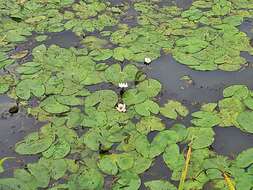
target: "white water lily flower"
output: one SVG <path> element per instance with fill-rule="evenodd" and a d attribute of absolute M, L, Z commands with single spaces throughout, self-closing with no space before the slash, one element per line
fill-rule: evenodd
<path fill-rule="evenodd" d="M 144 60 L 145 63 L 150 64 L 152 62 L 151 58 L 146 57 Z"/>
<path fill-rule="evenodd" d="M 119 83 L 119 87 L 122 88 L 127 88 L 128 86 L 128 84 L 126 83 Z"/>
<path fill-rule="evenodd" d="M 119 103 L 116 108 L 118 110 L 116 111 L 122 112 L 126 112 L 126 105 L 121 103 Z"/>

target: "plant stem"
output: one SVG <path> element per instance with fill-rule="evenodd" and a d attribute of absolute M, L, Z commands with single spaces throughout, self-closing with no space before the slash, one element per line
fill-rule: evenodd
<path fill-rule="evenodd" d="M 184 170 L 182 172 L 179 185 L 178 190 L 183 190 L 184 188 L 184 184 L 188 171 L 188 169 L 190 161 L 192 150 L 191 144 L 190 142 L 189 148 L 187 152 L 185 164 Z"/>
<path fill-rule="evenodd" d="M 232 182 L 232 181 L 229 176 L 225 173 L 223 173 L 223 176 L 225 181 L 227 185 L 229 190 L 235 190 L 235 188 Z"/>

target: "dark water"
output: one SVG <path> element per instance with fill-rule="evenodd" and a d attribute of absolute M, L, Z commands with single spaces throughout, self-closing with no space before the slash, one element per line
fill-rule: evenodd
<path fill-rule="evenodd" d="M 62 31 L 64 32 L 54 33 L 48 34 L 48 40 L 47 40 L 44 42 L 46 46 L 49 46 L 54 44 L 59 46 L 62 47 L 66 48 L 71 47 L 75 47 L 77 48 L 81 46 L 79 42 L 81 41 L 81 37 L 76 36 L 72 31 Z"/>
<path fill-rule="evenodd" d="M 0 158 L 7 157 L 15 157 L 12 159 L 6 160 L 4 163 L 4 168 L 7 170 L 3 173 L 0 173 L 0 177 L 12 176 L 13 169 L 20 167 L 24 167 L 25 164 L 37 160 L 37 156 L 21 156 L 15 153 L 14 148 L 15 150 L 15 144 L 23 139 L 25 136 L 34 131 L 37 131 L 42 124 L 37 122 L 34 118 L 28 117 L 21 108 L 20 108 L 18 113 L 13 114 L 9 113 L 9 109 L 16 105 L 16 102 L 6 96 L 2 95 L 0 98 L 0 125 L 1 123 L 0 130 Z"/>
<path fill-rule="evenodd" d="M 141 185 L 140 189 L 146 189 L 144 183 L 148 181 L 155 180 L 163 180 L 170 181 L 171 173 L 171 172 L 163 160 L 162 156 L 158 156 L 154 161 L 152 165 L 147 171 L 140 175 L 142 181 L 142 185 Z"/>

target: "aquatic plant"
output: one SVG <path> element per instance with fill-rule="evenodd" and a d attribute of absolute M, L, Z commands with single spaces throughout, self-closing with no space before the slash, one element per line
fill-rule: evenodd
<path fill-rule="evenodd" d="M 253 91 L 243 84 L 224 87 L 223 98 L 216 102 L 203 104 L 199 110 L 194 112 L 181 100 L 174 98 L 169 99 L 164 102 L 159 101 L 164 87 L 158 80 L 148 77 L 145 73 L 145 68 L 163 54 L 171 54 L 176 61 L 193 69 L 203 71 L 219 70 L 236 71 L 247 65 L 245 58 L 241 57 L 240 52 L 253 53 L 248 36 L 237 28 L 245 18 L 252 18 L 253 5 L 252 1 L 242 0 L 195 0 L 187 10 L 153 1 L 141 1 L 125 2 L 119 5 L 97 0 L 56 0 L 8 1 L 0 0 L 0 68 L 5 72 L 0 78 L 0 94 L 6 94 L 17 101 L 25 109 L 26 113 L 45 123 L 39 130 L 29 134 L 15 145 L 15 151 L 20 155 L 38 155 L 37 162 L 27 164 L 25 168 L 18 168 L 13 171 L 13 177 L 0 179 L 0 189 L 23 190 L 35 190 L 43 188 L 53 190 L 97 190 L 104 189 L 109 182 L 109 188 L 115 190 L 139 189 L 142 185 L 151 190 L 175 190 L 178 182 L 178 190 L 200 190 L 207 184 L 211 184 L 213 189 L 218 190 L 230 189 L 251 190 L 253 186 L 253 148 L 246 149 L 234 158 L 217 154 L 212 148 L 215 136 L 214 127 L 236 127 L 248 134 L 253 134 Z M 54 45 L 47 45 L 46 41 L 50 38 L 50 33 L 58 33 L 66 30 L 72 30 L 80 38 L 80 48 L 74 47 L 65 48 Z M 170 179 L 157 179 L 146 181 L 141 177 L 155 162 L 158 158 L 162 159 L 167 168 L 172 174 Z M 187 126 L 182 125 L 184 118 L 190 118 L 191 124 Z M 28 40 L 35 43 L 34 47 L 23 46 Z M 132 9 L 137 15 L 133 18 L 126 13 Z M 0 162 L 1 172 L 4 172 L 3 158 Z M 28 104 L 32 100 L 36 100 L 36 105 Z M 136 24 L 128 24 L 127 19 L 131 20 Z M 169 126 L 168 121 L 175 121 Z"/>

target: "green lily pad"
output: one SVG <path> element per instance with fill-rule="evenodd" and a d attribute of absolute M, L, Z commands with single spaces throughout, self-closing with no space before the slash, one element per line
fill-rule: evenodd
<path fill-rule="evenodd" d="M 20 154 L 25 155 L 37 154 L 46 150 L 50 147 L 54 140 L 55 136 L 50 132 L 45 132 L 41 131 L 43 132 L 36 132 L 32 133 L 25 137 L 25 138 L 23 141 L 19 142 L 15 145 L 15 151 Z"/>
<path fill-rule="evenodd" d="M 147 134 L 152 131 L 163 131 L 161 130 L 165 129 L 165 125 L 160 118 L 153 116 L 149 116 L 151 117 L 143 117 L 140 121 L 140 122 L 136 124 L 136 128 L 140 133 Z"/>
<path fill-rule="evenodd" d="M 31 93 L 32 94 L 37 97 L 41 97 L 45 92 L 45 88 L 43 84 L 38 80 L 30 79 L 26 79 L 24 80 L 23 80 L 17 84 L 16 91 L 17 96 L 22 99 L 27 100 L 31 97 Z"/>
<path fill-rule="evenodd" d="M 25 183 L 15 178 L 2 178 L 4 179 L 0 179 L 0 188 L 4 189 L 13 190 L 19 190 L 20 188 L 30 190 L 28 184 Z"/>
<path fill-rule="evenodd" d="M 192 116 L 195 117 L 195 118 L 191 120 L 191 123 L 197 126 L 202 127 L 212 127 L 217 125 L 221 122 L 219 116 L 215 113 L 211 112 L 200 111 L 192 113 Z"/>
<path fill-rule="evenodd" d="M 146 80 L 137 85 L 137 89 L 141 92 L 142 92 L 148 96 L 146 97 L 154 97 L 158 95 L 158 94 L 161 90 L 161 85 L 159 81 L 153 79 L 149 79 L 147 80 Z"/>
<path fill-rule="evenodd" d="M 129 189 L 134 190 L 138 190 L 141 184 L 141 181 L 137 174 L 132 173 L 128 171 L 124 172 L 118 175 L 119 178 L 115 184 L 113 185 L 112 190 L 118 190 L 122 189 L 125 190 Z"/>
<path fill-rule="evenodd" d="M 110 90 L 99 90 L 101 91 L 97 91 L 88 96 L 85 100 L 85 106 L 89 107 L 98 105 L 98 110 L 102 110 L 101 111 L 113 109 L 118 101 L 118 97 L 116 93 L 114 91 Z"/>
<path fill-rule="evenodd" d="M 151 113 L 156 114 L 159 112 L 159 105 L 156 103 L 150 100 L 146 100 L 145 102 L 138 104 L 134 106 L 136 112 L 141 115 L 144 116 L 150 116 Z"/>
<path fill-rule="evenodd" d="M 253 112 L 249 111 L 245 111 L 245 112 L 240 113 L 237 118 L 237 122 L 238 122 L 241 129 L 250 133 L 253 133 L 253 127 L 251 123 L 252 123 L 253 119 Z"/>
<path fill-rule="evenodd" d="M 111 156 L 105 156 L 101 159 L 100 160 L 98 163 L 98 166 L 101 170 L 102 171 L 107 174 L 112 175 L 116 175 L 118 172 L 118 168 L 116 163 L 116 159 L 114 155 L 109 155 Z"/>
<path fill-rule="evenodd" d="M 134 105 L 142 103 L 148 98 L 146 94 L 142 92 L 138 92 L 138 90 L 136 89 L 131 89 L 126 91 L 125 91 L 123 95 L 123 100 L 126 105 L 131 106 L 129 105 Z"/>
<path fill-rule="evenodd" d="M 248 88 L 246 87 L 248 86 L 242 85 L 232 85 L 232 86 L 225 88 L 223 92 L 223 96 L 226 97 L 230 97 L 232 96 L 240 99 L 244 99 L 248 96 L 249 92 Z"/>
<path fill-rule="evenodd" d="M 112 50 L 108 49 L 95 49 L 97 50 L 93 50 L 92 53 L 91 51 L 89 55 L 92 56 L 95 61 L 103 61 L 109 59 L 113 54 Z"/>
<path fill-rule="evenodd" d="M 65 141 L 60 139 L 57 141 L 48 148 L 50 149 L 48 149 L 42 153 L 44 157 L 49 158 L 57 159 L 64 158 L 69 153 L 71 148 L 69 144 Z"/>
<path fill-rule="evenodd" d="M 73 174 L 75 175 L 71 176 L 69 181 L 68 182 L 68 186 L 73 189 L 86 190 L 86 189 L 97 190 L 103 189 L 104 179 L 102 175 L 98 170 L 91 168 L 86 168 L 79 175 L 77 174 Z"/>
<path fill-rule="evenodd" d="M 163 154 L 163 159 L 166 164 L 171 170 L 175 171 L 180 171 L 183 167 L 185 162 L 184 155 L 180 153 L 180 152 L 179 148 L 177 144 L 170 144 L 165 150 Z"/>
<path fill-rule="evenodd" d="M 9 89 L 9 84 L 0 84 L 0 94 L 2 94 L 8 91 Z"/>
<path fill-rule="evenodd" d="M 130 50 L 126 48 L 120 47 L 118 47 L 114 49 L 114 51 L 113 55 L 114 59 L 121 61 L 123 61 L 125 59 L 130 60 L 134 57 L 134 53 Z"/>
<path fill-rule="evenodd" d="M 40 103 L 40 107 L 44 110 L 49 113 L 53 113 L 54 114 L 67 112 L 71 109 L 69 107 L 58 102 L 55 96 L 51 96 L 47 98 Z"/>
<path fill-rule="evenodd" d="M 42 187 L 44 188 L 48 186 L 50 180 L 50 176 L 48 168 L 47 168 L 43 165 L 39 163 L 35 163 L 33 164 L 28 164 L 27 167 L 32 176 L 34 176 L 36 181 L 37 181 L 38 187 Z"/>
<path fill-rule="evenodd" d="M 187 129 L 188 131 L 188 135 L 187 140 L 191 142 L 192 142 L 192 148 L 195 149 L 201 149 L 209 146 L 213 143 L 214 139 L 214 133 L 212 129 L 213 128 L 203 128 L 191 127 Z"/>
<path fill-rule="evenodd" d="M 253 110 L 253 98 L 251 97 L 247 97 L 243 102 L 249 109 Z"/>
<path fill-rule="evenodd" d="M 235 161 L 236 166 L 240 168 L 245 168 L 252 164 L 253 162 L 252 155 L 253 157 L 253 148 L 250 148 L 246 150 L 241 152 L 237 157 Z"/>
<path fill-rule="evenodd" d="M 163 190 L 176 190 L 177 188 L 173 185 L 167 181 L 161 180 L 153 180 L 155 181 L 151 181 L 145 182 L 145 186 L 150 190 L 158 190 L 156 189 Z"/>
<path fill-rule="evenodd" d="M 165 105 L 165 106 L 160 108 L 160 113 L 164 116 L 171 119 L 175 119 L 174 120 L 178 118 L 178 116 L 183 116 L 183 117 L 187 116 L 189 112 L 188 109 L 179 102 L 177 101 L 171 100 L 166 104 Z"/>
<path fill-rule="evenodd" d="M 114 84 L 118 85 L 119 83 L 126 82 L 134 81 L 135 79 L 136 73 L 137 75 L 138 70 L 136 66 L 130 64 L 126 65 L 122 70 L 121 67 L 119 64 L 115 64 L 113 65 L 112 65 L 105 70 L 105 77 L 107 80 L 108 81 Z"/>

